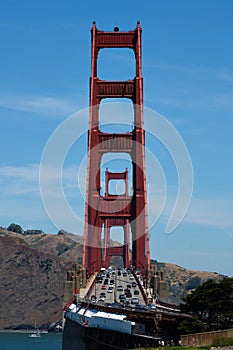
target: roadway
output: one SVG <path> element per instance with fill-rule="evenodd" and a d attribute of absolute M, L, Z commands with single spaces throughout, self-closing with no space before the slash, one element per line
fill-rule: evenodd
<path fill-rule="evenodd" d="M 136 304 L 145 305 L 145 302 L 135 279 L 131 272 L 129 271 L 115 269 L 114 271 L 106 270 L 105 272 L 101 272 L 101 278 L 99 273 L 98 277 L 97 275 L 96 281 L 90 293 L 91 298 L 92 302 L 96 303 L 107 304 L 119 303 L 123 306 L 126 306 L 134 308 Z"/>

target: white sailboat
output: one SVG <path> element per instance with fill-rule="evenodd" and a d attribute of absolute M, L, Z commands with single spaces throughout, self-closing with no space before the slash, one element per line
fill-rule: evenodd
<path fill-rule="evenodd" d="M 41 336 L 40 332 L 38 328 L 39 327 L 35 327 L 35 332 L 30 334 L 29 333 L 29 337 L 36 338 L 42 337 Z"/>

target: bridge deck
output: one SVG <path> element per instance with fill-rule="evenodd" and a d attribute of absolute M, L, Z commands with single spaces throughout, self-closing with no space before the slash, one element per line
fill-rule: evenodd
<path fill-rule="evenodd" d="M 145 293 L 140 282 L 141 276 L 137 276 L 134 274 L 116 270 L 113 274 L 107 274 L 107 272 L 103 273 L 103 279 L 98 281 L 98 278 L 93 279 L 85 298 L 82 293 L 82 298 L 78 298 L 78 302 L 87 307 L 89 307 L 102 311 L 120 314 L 125 314 L 129 320 L 140 322 L 140 320 L 144 322 L 151 320 L 175 320 L 179 318 L 183 319 L 191 316 L 181 313 L 179 309 L 169 304 L 167 306 L 156 304 L 153 309 L 146 305 Z M 125 298 L 121 297 L 125 294 Z M 122 302 L 121 298 L 124 299 Z"/>

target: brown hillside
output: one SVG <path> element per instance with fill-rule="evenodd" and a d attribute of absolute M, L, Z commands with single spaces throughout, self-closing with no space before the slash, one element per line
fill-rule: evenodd
<path fill-rule="evenodd" d="M 158 270 L 163 270 L 164 280 L 168 281 L 169 289 L 169 298 L 171 302 L 178 304 L 182 302 L 182 298 L 196 288 L 209 279 L 213 279 L 217 281 L 223 278 L 224 276 L 219 274 L 215 272 L 210 272 L 194 270 L 190 270 L 171 263 L 163 263 L 159 262 L 161 263 L 157 263 Z"/>
<path fill-rule="evenodd" d="M 48 325 L 61 319 L 62 311 L 64 280 L 66 276 L 66 269 L 71 268 L 71 264 L 63 261 L 54 255 L 44 253 L 38 251 L 29 245 L 21 238 L 0 234 L 0 265 L 1 271 L 0 294 L 0 303 L 1 307 L 0 314 L 0 329 L 7 328 L 23 328 L 34 327 L 35 323 L 41 328 L 47 328 Z"/>

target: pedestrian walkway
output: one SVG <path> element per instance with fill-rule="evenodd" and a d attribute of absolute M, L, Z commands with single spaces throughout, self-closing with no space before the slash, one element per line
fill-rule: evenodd
<path fill-rule="evenodd" d="M 87 294 L 94 281 L 96 277 L 96 273 L 94 274 L 87 280 L 85 288 L 80 288 L 79 296 L 80 298 L 84 298 Z"/>

